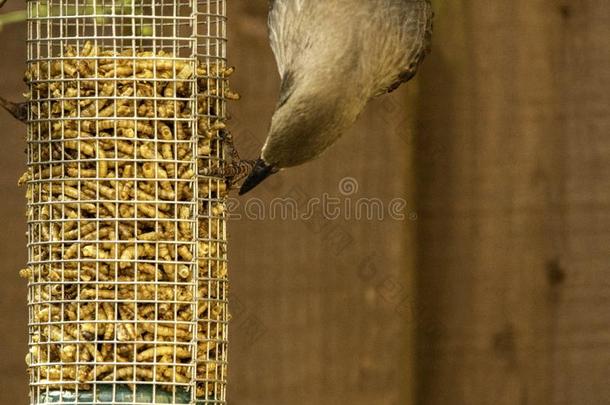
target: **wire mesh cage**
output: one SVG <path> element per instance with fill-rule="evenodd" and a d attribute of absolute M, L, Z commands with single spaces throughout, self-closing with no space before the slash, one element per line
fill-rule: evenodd
<path fill-rule="evenodd" d="M 21 181 L 27 184 L 28 264 L 21 274 L 28 279 L 29 351 L 26 357 L 30 381 L 30 404 L 89 404 L 225 404 L 228 330 L 226 236 L 223 199 L 227 190 L 223 179 L 204 175 L 224 162 L 223 139 L 228 69 L 225 64 L 226 42 L 225 0 L 129 1 L 87 0 L 27 0 L 28 108 L 27 157 L 28 169 Z"/>

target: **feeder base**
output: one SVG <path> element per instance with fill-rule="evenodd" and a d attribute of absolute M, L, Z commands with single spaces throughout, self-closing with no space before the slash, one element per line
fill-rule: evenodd
<path fill-rule="evenodd" d="M 56 404 L 94 405 L 135 404 L 187 404 L 191 403 L 191 394 L 185 391 L 179 390 L 174 395 L 157 387 L 155 394 L 151 385 L 145 385 L 137 386 L 134 394 L 134 390 L 124 385 L 119 385 L 113 390 L 113 385 L 103 385 L 96 387 L 97 395 L 94 396 L 94 391 L 81 391 L 77 393 L 70 391 L 51 391 L 41 394 L 40 400 L 36 403 L 37 405 Z"/>

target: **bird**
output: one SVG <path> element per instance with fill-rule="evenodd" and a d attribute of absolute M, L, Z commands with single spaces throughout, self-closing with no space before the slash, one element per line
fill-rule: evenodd
<path fill-rule="evenodd" d="M 27 122 L 28 112 L 28 103 L 26 102 L 17 103 L 9 101 L 2 97 L 0 97 L 0 107 L 2 108 L 12 115 L 13 117 L 22 122 L 25 123 Z"/>
<path fill-rule="evenodd" d="M 433 13 L 430 0 L 271 0 L 268 18 L 269 38 L 281 80 L 279 97 L 265 142 L 258 159 L 251 161 L 251 170 L 239 190 L 240 195 L 247 193 L 270 176 L 282 170 L 300 165 L 313 160 L 338 140 L 355 121 L 372 98 L 391 92 L 414 77 L 420 65 L 431 48 Z"/>

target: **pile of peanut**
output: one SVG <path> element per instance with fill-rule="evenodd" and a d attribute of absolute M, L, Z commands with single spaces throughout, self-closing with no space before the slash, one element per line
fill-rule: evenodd
<path fill-rule="evenodd" d="M 226 376 L 226 286 L 227 269 L 223 225 L 225 181 L 201 176 L 202 169 L 218 166 L 221 154 L 219 136 L 225 124 L 216 117 L 216 93 L 232 70 L 180 60 L 165 52 L 114 53 L 86 43 L 80 51 L 66 46 L 61 62 L 38 61 L 29 65 L 25 78 L 30 84 L 30 120 L 28 132 L 28 169 L 19 182 L 27 184 L 29 266 L 20 273 L 29 280 L 30 350 L 26 358 L 33 383 L 53 388 L 88 390 L 96 383 L 123 381 L 133 387 L 142 381 L 152 381 L 169 390 L 188 385 L 196 376 L 198 397 L 214 398 Z M 229 91 L 224 97 L 237 97 Z"/>

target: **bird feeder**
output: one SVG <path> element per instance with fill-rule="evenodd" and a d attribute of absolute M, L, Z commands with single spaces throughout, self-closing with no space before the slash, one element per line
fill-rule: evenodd
<path fill-rule="evenodd" d="M 227 271 L 224 202 L 227 187 L 223 179 L 209 174 L 224 163 L 224 126 L 227 85 L 225 0 L 148 1 L 144 0 L 27 0 L 27 171 L 20 181 L 27 186 L 28 263 L 21 273 L 28 281 L 29 349 L 27 356 L 31 404 L 225 404 L 227 368 Z"/>

